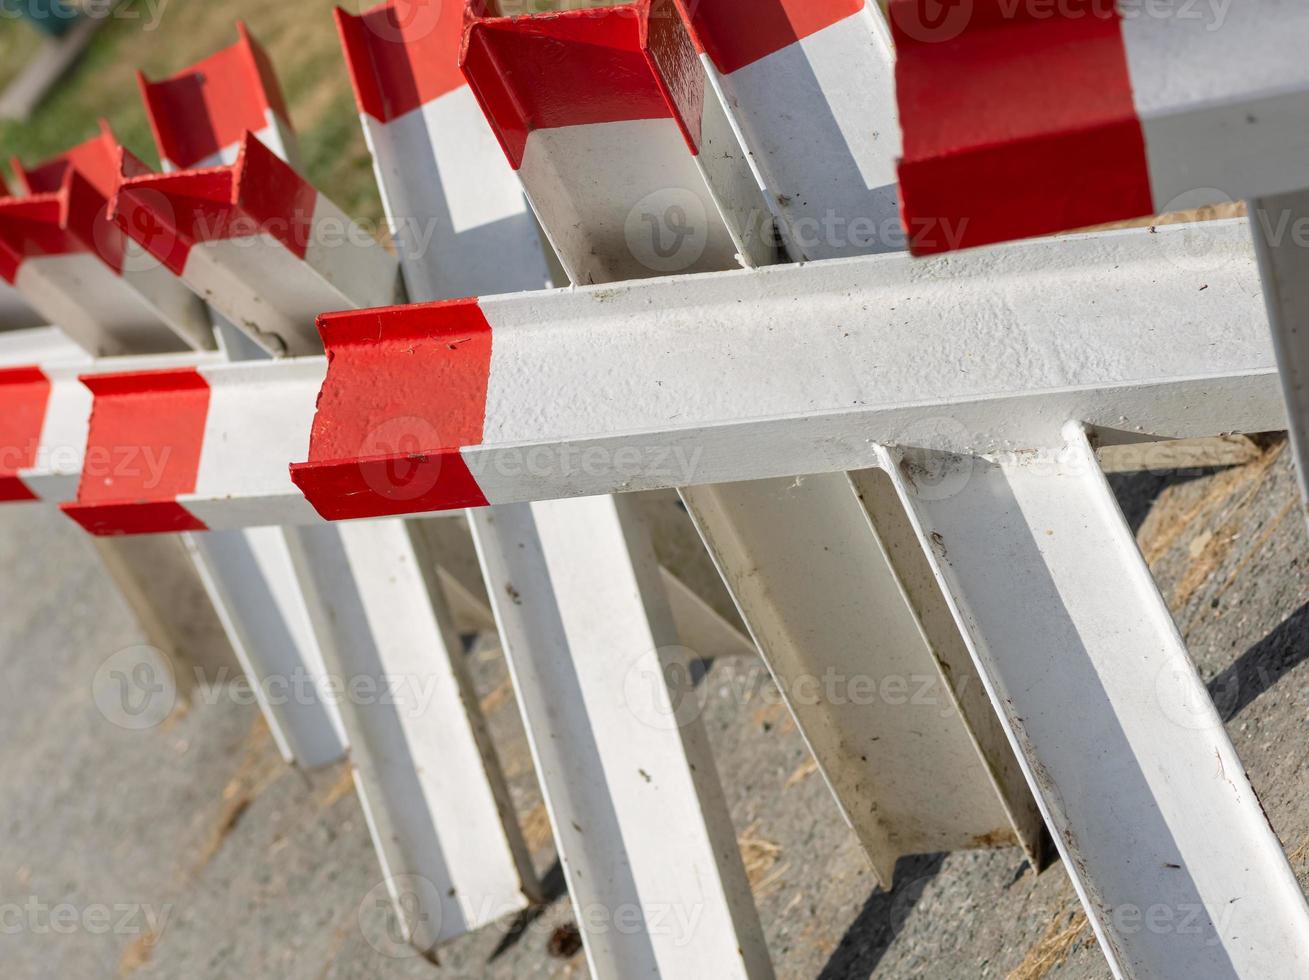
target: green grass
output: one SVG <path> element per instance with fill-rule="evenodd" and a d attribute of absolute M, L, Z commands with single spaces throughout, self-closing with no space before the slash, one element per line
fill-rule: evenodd
<path fill-rule="evenodd" d="M 351 214 L 371 222 L 381 222 L 382 210 L 331 14 L 332 0 L 297 0 L 292 4 L 271 5 L 261 0 L 165 0 L 155 30 L 145 30 L 152 13 L 143 0 L 127 0 L 99 30 L 81 59 L 27 123 L 0 122 L 0 161 L 16 156 L 26 163 L 34 164 L 94 135 L 100 118 L 106 118 L 121 142 L 150 165 L 157 166 L 158 158 L 137 87 L 135 72 L 138 66 L 151 77 L 165 77 L 236 40 L 235 20 L 241 17 L 268 51 L 281 80 L 300 139 L 304 169 L 311 182 Z M 25 51 L 34 51 L 41 37 L 25 23 L 0 19 L 0 81 L 15 74 Z M 342 5 L 357 10 L 359 1 Z"/>

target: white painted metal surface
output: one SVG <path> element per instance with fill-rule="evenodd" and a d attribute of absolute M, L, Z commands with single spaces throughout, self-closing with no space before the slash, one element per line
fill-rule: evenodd
<path fill-rule="evenodd" d="M 1039 866 L 1040 817 L 948 612 L 940 603 L 920 616 L 905 599 L 891 556 L 844 473 L 686 489 L 682 494 L 848 823 L 858 836 L 881 884 L 889 890 L 899 856 L 967 848 L 1021 845 Z"/>
<path fill-rule="evenodd" d="M 582 590 L 558 594 L 545 554 L 563 569 L 594 566 L 598 554 L 607 562 L 592 574 L 633 567 L 622 540 L 582 546 L 565 536 L 546 546 L 539 539 L 530 506 L 518 505 L 468 513 L 487 582 L 487 595 L 495 613 L 592 972 L 595 976 L 686 975 L 686 963 L 698 962 L 699 975 L 759 975 L 768 962 L 752 907 L 740 932 L 732 921 L 714 923 L 715 935 L 684 919 L 710 905 L 709 916 L 737 913 L 712 903 L 749 897 L 733 833 L 721 804 L 711 812 L 719 854 L 725 846 L 735 859 L 731 896 L 713 893 L 719 882 L 715 846 L 698 832 L 701 817 L 693 790 L 686 796 L 686 760 L 675 734 L 651 746 L 638 722 L 623 710 L 613 675 L 590 658 L 605 655 L 607 635 L 590 623 L 561 619 L 560 601 L 577 613 L 594 607 L 597 597 Z M 515 178 L 456 67 L 463 11 L 434 4 L 428 9 L 437 22 L 408 32 L 395 21 L 396 8 L 386 4 L 356 19 L 339 13 L 338 23 L 410 295 L 428 300 L 466 294 L 485 284 L 533 289 L 551 278 L 551 267 Z M 634 796 L 627 778 L 603 775 L 602 752 L 610 763 L 639 745 L 623 767 L 656 773 L 663 804 L 689 808 L 678 853 L 687 856 L 683 878 L 668 880 L 666 838 L 648 833 L 648 797 Z M 718 650 L 731 647 L 731 631 L 678 582 L 684 621 Z M 632 919 L 633 928 L 618 929 L 597 919 L 598 910 Z M 609 613 L 619 623 L 641 610 L 635 597 Z M 397 798 L 387 810 L 395 821 L 409 817 L 413 805 Z M 585 701 L 579 689 L 584 672 L 593 694 Z M 644 571 L 654 570 L 656 588 L 660 572 L 649 554 Z"/>
<path fill-rule="evenodd" d="M 16 330 L 37 328 L 42 325 L 42 318 L 26 303 L 12 286 L 0 279 L 0 333 Z"/>
<path fill-rule="evenodd" d="M 873 442 L 912 441 L 926 420 L 938 420 L 934 449 L 985 451 L 1050 445 L 1069 416 L 1135 440 L 1275 429 L 1284 422 L 1248 233 L 1240 221 L 1149 233 L 1145 229 L 1017 245 L 947 260 L 952 275 L 940 278 L 937 266 L 886 256 L 482 300 L 477 306 L 413 308 L 368 323 L 406 338 L 425 336 L 447 370 L 485 379 L 485 412 L 470 411 L 483 441 L 458 447 L 416 434 L 412 449 L 433 466 L 461 463 L 486 502 L 496 503 L 864 468 Z M 336 390 L 329 370 L 322 425 L 348 406 L 353 418 L 382 418 L 386 403 L 367 390 Z M 440 336 L 460 336 L 481 318 L 492 327 L 489 366 L 478 350 L 441 351 Z M 322 462 L 295 469 L 321 510 L 335 505 L 315 484 L 345 463 Z M 460 482 L 448 503 L 467 505 L 470 491 Z M 1145 287 L 1157 302 L 1138 302 Z M 1075 294 L 1092 298 L 1069 308 Z"/>
<path fill-rule="evenodd" d="M 908 522 L 886 493 L 877 509 L 862 505 L 842 473 L 684 489 L 684 498 L 821 769 L 883 884 L 888 887 L 899 855 L 971 847 L 1022 844 L 1038 865 L 1040 818 L 942 599 L 917 610 L 907 601 L 896 576 L 916 573 L 912 532 L 907 547 L 891 550 L 883 539 L 901 540 Z M 709 74 L 738 131 L 779 223 L 788 255 L 798 260 L 892 251 L 903 245 L 895 205 L 894 168 L 898 145 L 889 39 L 879 12 L 861 0 L 762 9 L 736 0 L 706 0 L 686 9 Z"/>
<path fill-rule="evenodd" d="M 325 717 L 266 705 L 279 719 L 327 742 L 333 729 L 343 750 L 348 741 L 357 790 L 404 937 L 422 952 L 524 907 L 540 890 L 462 661 L 463 654 L 432 563 L 415 529 L 395 520 L 340 528 L 264 528 L 252 533 L 257 568 L 242 594 L 244 619 L 266 640 L 279 624 L 258 621 L 258 603 L 281 599 L 298 641 L 280 664 L 256 657 L 251 675 L 260 679 L 287 669 L 325 673 L 337 683 Z M 227 175 L 232 225 L 176 243 L 150 235 L 162 258 L 174 243 L 190 250 L 173 265 L 249 338 L 272 354 L 321 352 L 313 318 L 324 310 L 388 302 L 398 295 L 396 260 L 282 162 L 296 154 L 274 72 L 243 26 L 239 44 L 166 82 L 143 86 L 162 157 L 185 167 L 206 150 L 231 163 Z M 215 174 L 192 170 L 131 190 L 124 216 L 130 227 L 152 231 L 150 220 L 178 219 L 182 227 L 212 216 L 187 195 Z M 265 426 L 267 405 L 258 393 L 214 386 L 209 395 L 240 431 Z M 196 551 L 225 560 L 224 572 L 236 572 L 238 559 L 213 543 L 233 541 L 230 531 L 190 536 Z M 222 452 L 195 476 L 199 486 L 217 471 L 233 474 L 249 465 L 241 454 Z M 321 357 L 287 363 L 312 381 L 322 375 Z M 266 116 L 268 147 L 243 132 Z M 238 373 L 268 361 L 252 360 L 229 366 Z M 213 445 L 224 447 L 230 433 L 213 434 Z M 291 425 L 289 446 L 307 430 Z M 326 691 L 326 679 L 310 690 Z"/>
<path fill-rule="evenodd" d="M 771 976 L 772 972 L 692 690 L 686 651 L 678 642 L 645 530 L 629 511 L 630 501 L 611 499 L 558 503 L 542 521 L 540 508 L 501 508 L 476 512 L 475 519 L 497 524 L 492 541 L 504 550 L 481 552 L 492 592 L 506 588 L 539 605 L 530 636 L 515 632 L 530 625 L 520 618 L 500 619 L 506 649 L 532 652 L 509 660 L 524 713 L 534 724 L 533 752 L 559 837 L 561 858 L 576 907 L 595 911 L 585 935 L 588 961 L 595 976 Z M 600 911 L 639 923 L 638 929 L 601 928 Z M 627 552 L 611 546 L 614 533 L 627 542 Z M 558 608 L 559 619 L 551 624 L 544 614 Z M 506 555 L 518 555 L 512 568 L 503 563 Z M 667 678 L 683 682 L 669 690 Z"/>
<path fill-rule="evenodd" d="M 93 354 L 116 354 L 214 347 L 214 337 L 202 302 L 107 220 L 107 207 L 123 177 L 125 167 L 134 173 L 140 163 L 122 158 L 117 139 L 103 122 L 99 135 L 36 167 L 15 169 L 26 195 L 0 199 L 0 273 L 47 322 L 58 325 Z"/>
<path fill-rule="evenodd" d="M 245 136 L 236 162 L 229 167 L 141 176 L 123 182 L 111 205 L 111 217 L 134 241 L 163 264 L 272 356 L 314 354 L 322 348 L 312 323 L 317 314 L 334 309 L 389 305 L 400 297 L 397 261 L 375 240 L 252 135 Z"/>
<path fill-rule="evenodd" d="M 973 658 L 1003 719 L 1115 976 L 1134 977 L 1296 977 L 1309 970 L 1309 908 L 1102 474 L 1081 426 L 1069 423 L 1065 445 L 1040 451 L 947 459 L 957 491 L 947 497 L 918 491 L 901 453 L 888 450 L 882 462 L 929 547 L 927 556 L 962 623 Z"/>
<path fill-rule="evenodd" d="M 439 944 L 489 924 L 542 897 L 465 663 L 465 654 L 435 577 L 435 567 L 411 521 L 366 521 L 338 527 L 287 531 L 301 581 L 310 583 L 311 615 L 331 674 L 352 686 L 339 704 L 350 739 L 351 762 L 361 802 L 406 941 L 430 954 Z"/>
<path fill-rule="evenodd" d="M 183 541 L 194 559 L 217 612 L 281 754 L 287 762 L 310 769 L 337 762 L 345 755 L 349 744 L 336 700 L 327 692 L 328 673 L 282 530 L 271 527 L 248 530 L 184 535 Z"/>
<path fill-rule="evenodd" d="M 904 146 L 900 175 L 906 222 L 952 226 L 957 235 L 935 235 L 915 242 L 921 251 L 939 251 L 1214 204 L 1297 191 L 1309 185 L 1309 144 L 1304 135 L 1309 116 L 1309 72 L 1299 43 L 1309 29 L 1309 9 L 1283 0 L 1255 0 L 1205 9 L 1186 0 L 1166 0 L 1146 12 L 1128 5 L 994 9 L 974 18 L 961 6 L 934 19 L 914 0 L 891 0 L 890 13 L 899 53 L 897 89 Z M 1049 98 L 1051 90 L 1068 94 L 1066 99 Z"/>
<path fill-rule="evenodd" d="M 1297 462 L 1303 500 L 1309 502 L 1309 244 L 1305 232 L 1309 219 L 1309 189 L 1255 200 L 1249 203 L 1251 231 L 1259 261 L 1268 316 L 1288 410 L 1288 423 Z"/>
<path fill-rule="evenodd" d="M 763 9 L 749 0 L 681 0 L 712 86 L 719 95 L 781 229 L 788 256 L 797 261 L 901 250 L 906 245 L 896 212 L 896 159 L 900 153 L 891 41 L 876 0 L 786 0 Z"/>
<path fill-rule="evenodd" d="M 89 361 L 89 356 L 84 348 L 72 341 L 60 328 L 51 326 L 35 326 L 28 328 L 0 331 L 0 364 L 6 367 L 29 365 L 52 365 L 64 362 Z"/>
<path fill-rule="evenodd" d="M 685 25 L 672 9 L 653 12 L 650 1 L 537 16 L 471 19 L 460 64 L 572 283 L 602 283 L 672 272 L 690 272 L 766 264 L 773 258 L 771 218 L 722 105 L 708 90 L 708 80 Z"/>

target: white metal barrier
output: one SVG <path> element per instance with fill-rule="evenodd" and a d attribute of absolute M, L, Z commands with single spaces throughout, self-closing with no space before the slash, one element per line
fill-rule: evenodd
<path fill-rule="evenodd" d="M 1169 89 L 1159 71 L 1196 79 L 1213 40 L 1126 21 L 1104 4 L 1038 19 L 979 2 L 966 22 L 918 20 L 918 4 L 893 0 L 905 158 L 900 168 L 910 247 L 925 254 L 1157 211 L 1193 159 L 1252 199 L 1253 234 L 1239 221 L 1074 235 L 921 262 L 894 253 L 770 268 L 770 220 L 793 260 L 895 250 L 885 234 L 896 140 L 854 135 L 866 111 L 893 129 L 894 111 L 848 81 L 848 63 L 864 65 L 872 88 L 890 75 L 879 13 L 860 1 L 677 4 L 682 17 L 657 17 L 642 3 L 544 18 L 472 17 L 460 48 L 454 15 L 434 3 L 441 29 L 406 35 L 392 6 L 338 20 L 412 299 L 444 299 L 472 286 L 540 285 L 550 262 L 487 134 L 497 136 L 574 288 L 329 314 L 318 323 L 329 356 L 227 363 L 200 354 L 121 372 L 97 360 L 69 423 L 85 427 L 87 453 L 64 473 L 31 458 L 0 483 L 15 495 L 82 478 L 69 512 L 95 534 L 315 524 L 286 532 L 332 662 L 404 665 L 416 641 L 444 650 L 452 706 L 469 690 L 430 571 L 404 524 L 366 519 L 468 508 L 574 899 L 701 902 L 718 922 L 681 949 L 649 936 L 585 935 L 594 973 L 769 976 L 771 970 L 707 748 L 695 722 L 651 727 L 614 696 L 635 667 L 660 677 L 683 656 L 647 534 L 624 491 L 679 488 L 778 682 L 819 668 L 870 669 L 840 653 L 889 634 L 877 666 L 918 665 L 983 681 L 909 756 L 905 714 L 792 709 L 843 809 L 876 801 L 881 820 L 852 821 L 884 882 L 896 855 L 983 841 L 1035 844 L 1039 812 L 1052 832 L 1116 976 L 1295 976 L 1309 968 L 1309 910 L 1094 458 L 1099 445 L 1276 429 L 1303 407 L 1302 258 L 1269 230 L 1268 216 L 1304 212 L 1292 47 L 1255 29 L 1281 6 L 1252 2 L 1226 35 L 1265 56 L 1242 77 Z M 120 228 L 199 290 L 225 290 L 240 328 L 269 353 L 316 351 L 310 316 L 332 300 L 352 307 L 351 273 L 386 292 L 395 276 L 312 252 L 321 199 L 251 137 L 226 172 L 130 177 L 113 206 Z M 464 858 L 506 845 L 500 885 L 480 862 L 466 877 L 482 895 L 531 876 L 514 826 L 441 818 L 444 781 L 413 783 L 417 760 L 395 755 L 462 739 L 441 726 L 347 711 L 361 792 L 387 873 L 450 876 Z M 22 427 L 75 399 L 54 366 L 0 379 Z M 168 456 L 159 480 L 105 487 L 82 464 L 114 444 Z M 504 815 L 503 788 L 475 718 L 458 770 Z M 1116 912 L 1163 902 L 1198 912 L 1191 932 L 1122 929 Z M 371 615 L 428 594 L 431 616 L 392 645 L 368 630 Z M 810 248 L 808 223 L 827 213 L 872 224 Z M 1050 80 L 997 124 L 992 96 L 1013 93 L 1015 73 Z M 410 937 L 422 949 L 478 924 L 434 891 L 447 931 Z M 882 786 L 861 781 L 861 741 L 883 741 Z M 221 200 L 217 235 L 184 219 L 207 193 Z M 1049 100 L 1047 90 L 1100 79 L 1096 100 Z M 799 147 L 826 141 L 850 151 L 812 168 Z M 939 96 L 961 64 L 969 70 L 968 100 Z M 1269 345 L 1256 295 L 1261 270 L 1276 343 Z M 267 217 L 290 218 L 298 238 L 263 234 Z M 826 542 L 831 556 L 792 570 L 787 561 Z M 1091 167 L 1072 193 L 1054 163 Z M 0 231 L 35 214 L 0 203 Z M 429 253 L 414 232 L 429 217 L 441 225 Z M 420 858 L 416 845 L 435 825 L 441 844 Z M 414 595 L 375 587 L 389 571 Z M 262 121 L 276 132 L 286 113 L 267 106 Z M 323 630 L 333 603 L 349 628 Z M 701 275 L 619 283 L 685 269 Z M 666 860 L 674 822 L 679 860 Z M 473 93 L 453 71 L 457 51 Z"/>

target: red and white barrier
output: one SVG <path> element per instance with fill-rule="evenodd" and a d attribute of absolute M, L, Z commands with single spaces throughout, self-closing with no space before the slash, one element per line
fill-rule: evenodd
<path fill-rule="evenodd" d="M 688 19 L 708 75 L 749 154 L 750 163 L 780 224 L 785 248 L 792 259 L 800 261 L 900 250 L 905 246 L 895 214 L 896 186 L 895 162 L 899 149 L 890 36 L 875 0 L 677 0 Z"/>
<path fill-rule="evenodd" d="M 204 366 L 185 379 L 145 372 L 97 397 L 126 397 L 108 437 L 113 445 L 172 446 L 189 476 L 173 480 L 174 493 L 142 488 L 127 498 L 106 498 L 98 487 L 77 517 L 100 533 L 150 533 L 197 521 L 212 528 L 333 520 L 436 512 L 463 507 L 856 469 L 869 465 L 870 444 L 910 442 L 922 417 L 950 419 L 932 448 L 982 453 L 1049 445 L 1069 417 L 1139 440 L 1264 431 L 1285 423 L 1271 349 L 1260 319 L 1255 259 L 1241 223 L 1202 224 L 1067 238 L 1055 260 L 1040 242 L 951 261 L 951 278 L 924 277 L 909 259 L 892 256 L 327 315 L 322 327 L 332 357 Z M 176 390 L 210 393 L 191 396 L 191 426 L 170 436 L 156 426 Z M 993 317 L 994 282 L 1022 319 Z M 1097 294 L 1099 303 L 1068 309 L 1066 297 Z M 1138 291 L 1151 283 L 1159 302 L 1142 307 Z"/>
<path fill-rule="evenodd" d="M 104 125 L 98 136 L 31 170 L 14 163 L 25 196 L 0 199 L 0 273 L 48 322 L 57 324 L 90 352 L 97 355 L 214 347 L 213 332 L 202 303 L 155 260 L 144 253 L 107 219 L 107 205 L 120 181 L 119 147 L 111 132 Z"/>
<path fill-rule="evenodd" d="M 1258 0 L 1207 9 L 1179 2 L 1144 10 L 1082 0 L 1038 16 L 1035 7 L 1020 5 L 1007 13 L 999 0 L 957 8 L 934 24 L 925 24 L 914 0 L 894 0 L 890 12 L 900 54 L 896 74 L 905 145 L 899 172 L 913 251 L 923 254 L 1206 205 L 1248 200 L 1264 269 L 1267 307 L 1283 377 L 1302 488 L 1309 501 L 1309 401 L 1305 380 L 1309 356 L 1303 323 L 1309 299 L 1298 286 L 1309 181 L 1309 66 L 1301 47 L 1309 31 L 1309 8 L 1276 0 Z"/>
<path fill-rule="evenodd" d="M 919 549 L 901 507 L 871 508 L 869 495 L 854 493 L 850 474 L 828 473 L 682 488 L 681 496 L 837 801 L 883 887 L 892 888 L 897 858 L 907 854 L 1019 844 L 1039 863 L 1040 815 L 939 590 L 910 605 L 899 582 L 923 572 L 914 562 Z M 889 33 L 877 5 L 860 0 L 821 2 L 704 0 L 683 5 L 712 81 L 746 146 L 791 258 L 805 260 L 901 250 L 904 246 L 896 205 L 895 168 L 898 146 Z M 833 671 L 840 675 L 917 676 L 930 686 L 923 705 L 848 705 L 790 697 L 810 677 Z"/>
<path fill-rule="evenodd" d="M 708 82 L 685 24 L 673 8 L 643 0 L 632 4 L 526 17 L 477 17 L 469 20 L 461 62 L 462 70 L 520 180 L 571 281 L 586 283 L 646 277 L 657 273 L 705 271 L 766 264 L 772 258 L 771 218 L 721 103 L 706 91 Z"/>
<path fill-rule="evenodd" d="M 403 936 L 422 953 L 539 899 L 539 885 L 512 811 L 494 748 L 488 742 L 452 617 L 435 577 L 441 554 L 429 555 L 422 533 L 411 522 L 379 521 L 336 527 L 260 529 L 252 551 L 268 582 L 250 588 L 240 574 L 242 554 L 213 544 L 233 541 L 232 534 L 188 534 L 198 554 L 208 555 L 246 608 L 273 592 L 301 611 L 314 649 L 329 670 L 343 678 L 367 676 L 394 693 L 382 703 L 340 702 L 339 721 L 349 745 L 356 786 Z M 229 229 L 194 235 L 180 270 L 202 283 L 227 275 L 238 307 L 213 298 L 244 332 L 275 354 L 285 351 L 267 332 L 298 333 L 308 351 L 322 350 L 312 325 L 318 311 L 396 294 L 397 266 L 366 234 L 329 209 L 307 184 L 272 156 L 293 160 L 294 143 L 271 70 L 265 62 L 249 68 L 258 49 L 242 30 L 242 43 L 229 52 L 244 92 L 213 91 L 202 107 L 146 95 L 155 132 L 163 136 L 221 133 L 222 162 L 232 163 L 231 209 L 215 221 L 254 224 L 265 238 L 252 241 Z M 226 405 L 236 413 L 231 433 L 204 432 L 205 440 L 229 438 L 263 424 L 259 396 L 230 382 L 243 366 L 237 365 L 225 385 L 213 385 L 214 414 L 203 395 L 208 422 L 224 414 L 224 397 L 236 390 L 256 400 Z M 216 218 L 191 199 L 158 201 L 135 216 L 147 231 L 164 214 L 181 212 L 198 222 Z M 179 174 L 166 189 L 183 197 L 209 175 Z M 131 413 L 135 393 L 103 399 L 104 414 Z M 180 377 L 172 397 L 195 408 L 195 377 Z M 214 72 L 204 64 L 174 80 L 186 94 L 196 73 L 202 82 Z M 267 142 L 241 132 L 253 127 L 258 110 L 268 114 Z M 254 666 L 263 673 L 279 651 L 263 649 Z M 192 518 L 175 503 L 163 509 L 185 523 Z M 298 364 L 322 375 L 321 357 Z M 216 260 L 194 253 L 230 249 Z M 114 517 L 112 500 L 95 515 Z M 194 477 L 201 490 L 207 480 L 201 466 Z M 235 461 L 229 458 L 213 464 L 226 471 Z M 146 400 L 165 397 L 154 387 Z"/>
<path fill-rule="evenodd" d="M 312 354 L 322 349 L 311 328 L 314 314 L 324 310 L 387 304 L 397 299 L 398 274 L 396 261 L 383 247 L 255 137 L 246 134 L 234 165 L 125 179 L 111 204 L 110 218 L 134 240 L 269 353 L 276 355 Z"/>
<path fill-rule="evenodd" d="M 662 881 L 658 898 L 683 905 L 703 900 L 712 874 L 694 843 L 710 813 L 701 812 L 694 789 L 676 781 L 686 765 L 665 735 L 641 740 L 616 691 L 626 664 L 615 664 L 616 677 L 601 676 L 588 652 L 602 626 L 562 621 L 565 606 L 577 611 L 596 607 L 596 594 L 566 575 L 578 566 L 617 581 L 627 549 L 609 540 L 582 551 L 576 541 L 554 541 L 546 557 L 528 505 L 470 511 L 470 522 L 570 891 L 577 907 L 644 907 L 656 878 Z M 552 276 L 546 254 L 516 177 L 456 66 L 463 23 L 458 9 L 438 3 L 388 3 L 357 18 L 337 14 L 376 168 L 411 298 L 431 300 L 467 294 L 490 282 L 498 289 L 536 288 Z M 632 822 L 633 788 L 595 780 L 606 746 L 621 746 L 628 763 L 660 776 L 638 788 L 658 795 L 665 809 L 685 806 L 692 822 L 679 824 L 679 859 L 696 885 L 672 891 L 657 865 L 666 864 L 667 847 Z M 597 978 L 648 974 L 662 939 L 583 928 L 588 963 Z M 673 585 L 679 629 L 693 623 L 684 644 L 731 632 L 733 650 L 745 642 L 715 616 L 667 570 L 660 570 Z M 678 936 L 684 954 L 712 972 L 706 965 L 706 941 L 722 949 L 753 944 L 730 927 L 709 938 Z M 389 846 L 401 868 L 419 868 L 411 838 L 396 833 Z M 724 818 L 715 827 L 730 848 L 730 827 Z M 390 816 L 404 817 L 403 800 L 393 796 Z M 567 702 L 578 708 L 561 717 L 556 705 Z M 641 622 L 634 622 L 625 639 L 640 637 Z M 381 356 L 408 356 L 386 344 Z M 715 896 L 711 917 L 722 912 L 722 896 Z M 615 606 L 611 622 L 628 622 Z M 631 865 L 631 875 L 610 870 Z"/>
<path fill-rule="evenodd" d="M 916 0 L 891 0 L 890 15 L 899 57 L 896 71 L 904 156 L 899 169 L 904 216 L 917 253 L 929 253 L 1309 188 L 1309 65 L 1302 42 L 1309 34 L 1309 7 L 1272 0 L 1253 0 L 1211 8 L 1178 2 L 1146 8 L 1097 0 L 1074 0 L 1050 6 L 986 0 L 952 6 L 933 22 Z"/>
<path fill-rule="evenodd" d="M 293 467 L 294 480 L 329 519 L 856 469 L 868 465 L 867 444 L 908 442 L 924 416 L 949 417 L 941 450 L 995 452 L 1049 443 L 1068 418 L 1164 438 L 1258 430 L 1283 418 L 1259 314 L 1254 257 L 1242 226 L 1223 222 L 1175 233 L 1134 232 L 1067 239 L 1055 260 L 1037 243 L 952 263 L 950 278 L 927 277 L 906 257 L 882 256 L 829 263 L 326 316 L 321 325 L 332 358 L 306 463 Z M 409 470 L 411 499 L 377 489 L 389 466 Z M 365 434 L 385 430 L 404 452 L 372 454 Z M 996 281 L 1021 318 L 996 318 L 992 307 Z M 1136 291 L 1155 281 L 1156 303 L 1143 309 Z M 1097 304 L 1068 309 L 1066 297 L 1097 294 Z M 1199 233 L 1206 247 L 1203 261 L 1185 254 Z M 384 356 L 385 349 L 413 351 L 407 358 Z"/>
<path fill-rule="evenodd" d="M 73 500 L 84 471 L 106 482 L 121 479 L 123 474 L 139 474 L 139 479 L 149 482 L 163 464 L 142 446 L 131 444 L 101 444 L 87 456 L 87 435 L 93 395 L 81 379 L 94 377 L 96 373 L 113 373 L 127 367 L 144 370 L 169 369 L 179 365 L 192 370 L 197 364 L 218 362 L 213 353 L 167 355 L 140 355 L 81 364 L 77 361 L 0 368 L 0 399 L 3 403 L 0 439 L 0 502 L 44 500 L 55 504 Z"/>
<path fill-rule="evenodd" d="M 297 163 L 296 141 L 280 85 L 267 55 L 242 22 L 237 21 L 238 42 L 165 79 L 150 81 L 141 71 L 136 74 L 164 171 L 172 171 L 230 165 L 235 161 L 247 131 L 295 167 Z"/>
<path fill-rule="evenodd" d="M 316 516 L 291 483 L 286 463 L 303 454 L 312 421 L 313 405 L 326 368 L 323 358 L 300 358 L 283 362 L 216 363 L 202 367 L 88 375 L 83 380 L 94 397 L 86 441 L 87 453 L 112 454 L 127 446 L 165 462 L 162 471 L 132 479 L 106 479 L 84 472 L 75 501 L 64 505 L 65 511 L 86 529 L 97 535 L 169 532 L 317 523 Z M 220 493 L 224 500 L 217 515 L 212 511 Z M 274 384 L 261 379 L 276 376 Z"/>
<path fill-rule="evenodd" d="M 410 296 L 427 300 L 521 289 L 539 289 L 551 285 L 551 271 L 539 232 L 516 178 L 458 66 L 464 19 L 462 4 L 405 0 L 381 5 L 356 16 L 337 9 L 337 23 L 367 141 Z"/>

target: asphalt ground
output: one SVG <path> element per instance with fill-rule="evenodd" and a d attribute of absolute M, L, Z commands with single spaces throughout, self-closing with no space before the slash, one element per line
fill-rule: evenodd
<path fill-rule="evenodd" d="M 435 966 L 395 943 L 379 870 L 345 765 L 309 774 L 284 766 L 246 688 L 238 682 L 212 616 L 197 601 L 185 565 L 160 552 L 157 582 L 175 593 L 169 609 L 183 626 L 187 651 L 213 683 L 152 727 L 134 731 L 106 693 L 105 676 L 144 638 L 79 528 L 48 508 L 0 507 L 0 848 L 0 976 L 7 978 L 484 978 L 586 977 L 571 929 L 572 920 L 516 708 L 494 636 L 472 638 L 468 655 L 534 859 L 554 898 L 548 904 L 449 945 Z M 890 893 L 878 889 L 760 662 L 739 658 L 714 662 L 699 684 L 705 720 L 777 972 L 787 978 L 1105 977 L 1109 975 L 1059 862 L 1037 874 L 1015 849 L 905 857 Z M 1230 470 L 1114 477 L 1114 486 L 1303 887 L 1309 880 L 1309 587 L 1305 572 L 1306 538 L 1287 450 L 1276 441 L 1255 462 Z"/>

